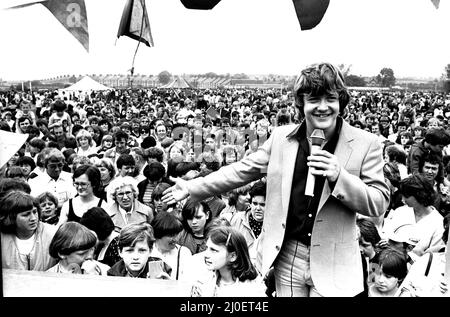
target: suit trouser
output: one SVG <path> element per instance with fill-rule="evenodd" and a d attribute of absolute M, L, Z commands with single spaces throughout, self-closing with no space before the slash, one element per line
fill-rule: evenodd
<path fill-rule="evenodd" d="M 278 256 L 274 264 L 274 270 L 276 290 L 276 297 L 322 297 L 315 287 L 311 277 L 310 264 L 310 247 L 294 240 L 287 240 L 283 245 Z"/>

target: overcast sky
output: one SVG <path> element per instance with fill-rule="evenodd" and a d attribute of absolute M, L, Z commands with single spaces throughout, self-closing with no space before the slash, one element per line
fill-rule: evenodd
<path fill-rule="evenodd" d="M 186 10 L 179 0 L 146 0 L 147 8 L 155 47 L 150 48 L 141 44 L 135 63 L 135 72 L 155 75 L 166 69 L 173 74 L 215 72 L 219 74 L 233 73 L 295 75 L 305 66 L 313 62 L 326 61 L 353 65 L 350 72 L 357 75 L 374 76 L 384 67 L 392 68 L 396 77 L 440 77 L 446 65 L 450 63 L 450 1 L 443 0 L 438 10 L 427 0 L 332 0 L 323 20 L 316 28 L 302 32 L 291 0 L 222 0 L 212 11 Z M 127 37 L 121 37 L 116 41 L 117 30 L 126 0 L 86 0 L 90 41 L 90 53 L 86 52 L 82 46 L 53 16 L 44 6 L 39 5 L 13 10 L 0 10 L 0 78 L 5 80 L 40 79 L 69 74 L 90 74 L 125 73 L 130 69 L 137 42 Z M 29 2 L 25 0 L 1 0 L 0 7 Z"/>

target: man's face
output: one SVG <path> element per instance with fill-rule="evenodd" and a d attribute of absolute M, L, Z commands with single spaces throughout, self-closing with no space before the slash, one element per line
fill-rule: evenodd
<path fill-rule="evenodd" d="M 52 178 L 57 179 L 61 173 L 64 164 L 63 163 L 61 160 L 55 159 L 56 160 L 51 160 L 47 163 L 46 170 L 48 175 Z"/>
<path fill-rule="evenodd" d="M 25 131 L 28 126 L 30 126 L 30 122 L 28 119 L 23 121 L 19 124 L 21 130 L 24 131 Z"/>
<path fill-rule="evenodd" d="M 116 149 L 120 151 L 125 149 L 126 148 L 127 140 L 124 138 L 120 139 L 119 139 L 115 141 L 115 143 Z"/>
<path fill-rule="evenodd" d="M 439 164 L 434 164 L 427 162 L 425 162 L 423 167 L 422 170 L 422 171 L 425 175 L 427 179 L 434 182 L 435 179 L 438 174 L 439 168 Z"/>
<path fill-rule="evenodd" d="M 159 126 L 156 128 L 156 132 L 157 136 L 160 140 L 164 139 L 167 135 L 166 127 L 164 126 Z"/>
<path fill-rule="evenodd" d="M 406 128 L 408 127 L 404 126 L 399 126 L 398 129 L 398 134 L 400 134 L 402 132 L 406 131 Z"/>
<path fill-rule="evenodd" d="M 120 176 L 124 177 L 125 176 L 133 176 L 134 171 L 135 169 L 135 165 L 123 165 L 120 170 Z"/>
<path fill-rule="evenodd" d="M 380 134 L 379 127 L 378 125 L 372 125 L 371 127 L 371 131 L 373 134 L 378 135 Z"/>
<path fill-rule="evenodd" d="M 132 129 L 136 131 L 137 130 L 139 130 L 140 124 L 136 122 L 132 123 Z"/>
<path fill-rule="evenodd" d="M 36 155 L 40 153 L 39 148 L 31 146 L 29 146 L 29 150 L 32 158 L 33 156 L 33 159 Z"/>
<path fill-rule="evenodd" d="M 326 135 L 328 131 L 330 134 L 334 131 L 336 124 L 336 120 L 339 113 L 339 102 L 337 93 L 333 93 L 325 96 L 304 95 L 304 110 L 305 118 L 307 126 L 307 134 L 310 135 L 314 129 L 323 129 Z"/>
<path fill-rule="evenodd" d="M 361 235 L 359 238 L 359 246 L 361 251 L 364 255 L 366 257 L 370 259 L 371 259 L 376 255 L 374 247 L 372 244 L 373 243 L 367 242 Z"/>
<path fill-rule="evenodd" d="M 63 131 L 63 127 L 55 127 L 54 130 L 54 134 L 57 139 L 58 139 L 62 138 L 64 133 Z"/>
<path fill-rule="evenodd" d="M 148 117 L 143 117 L 141 120 L 140 126 L 141 125 L 143 127 L 148 127 L 149 125 L 149 121 Z"/>
<path fill-rule="evenodd" d="M 216 149 L 215 148 L 215 141 L 211 138 L 207 138 L 205 141 L 205 149 L 206 147 L 212 150 Z"/>

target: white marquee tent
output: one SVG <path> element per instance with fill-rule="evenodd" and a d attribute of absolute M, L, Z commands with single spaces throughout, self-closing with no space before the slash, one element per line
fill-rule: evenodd
<path fill-rule="evenodd" d="M 106 86 L 96 81 L 90 77 L 86 76 L 74 84 L 64 89 L 61 90 L 64 91 L 96 91 L 107 90 L 111 90 L 112 88 Z"/>

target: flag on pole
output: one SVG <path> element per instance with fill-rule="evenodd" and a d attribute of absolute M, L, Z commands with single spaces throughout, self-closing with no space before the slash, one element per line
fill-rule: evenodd
<path fill-rule="evenodd" d="M 124 9 L 117 34 L 117 38 L 123 35 L 143 43 L 152 48 L 154 45 L 152 36 L 147 12 L 145 4 L 145 0 L 127 0 Z"/>
<path fill-rule="evenodd" d="M 296 14 L 298 19 L 302 30 L 309 30 L 313 28 L 318 25 L 321 21 L 327 9 L 329 4 L 329 0 L 293 0 L 294 8 L 295 6 Z"/>
<path fill-rule="evenodd" d="M 209 10 L 213 9 L 221 0 L 181 0 L 182 4 L 187 8 L 190 9 Z"/>
<path fill-rule="evenodd" d="M 88 25 L 85 2 L 84 0 L 50 0 L 46 1 L 35 2 L 11 7 L 8 9 L 17 9 L 37 4 L 41 4 L 45 6 L 66 29 L 83 45 L 87 52 L 89 52 L 89 40 Z"/>
<path fill-rule="evenodd" d="M 28 134 L 22 134 L 14 133 L 2 130 L 0 130 L 0 168 L 2 168 L 10 159 L 22 146 L 28 138 Z"/>

